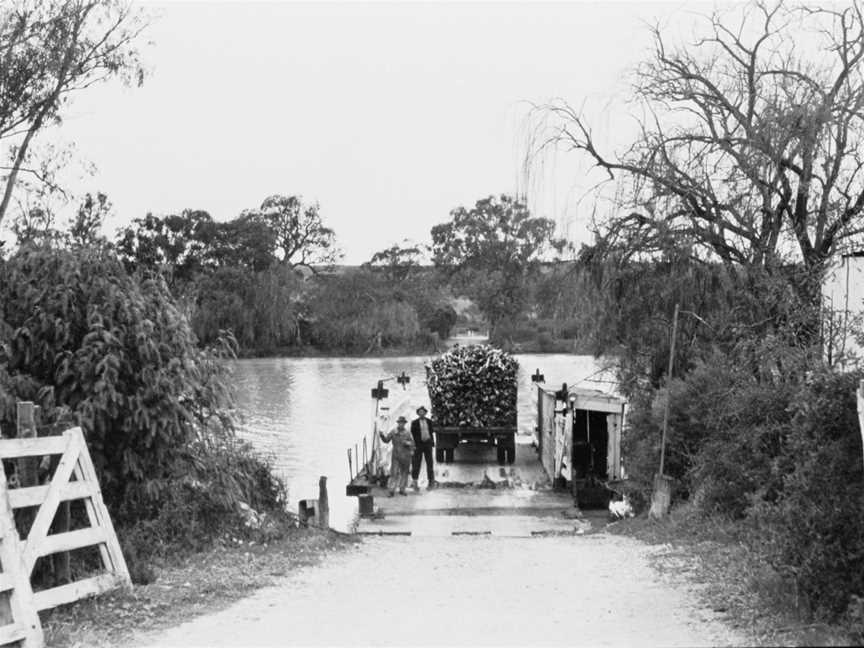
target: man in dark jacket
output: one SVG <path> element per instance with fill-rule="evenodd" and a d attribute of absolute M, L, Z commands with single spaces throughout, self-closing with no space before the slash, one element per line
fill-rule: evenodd
<path fill-rule="evenodd" d="M 419 490 L 417 480 L 419 476 L 421 463 L 425 457 L 428 485 L 428 489 L 432 489 L 436 483 L 434 479 L 433 451 L 434 445 L 434 429 L 432 421 L 426 417 L 428 411 L 424 406 L 420 406 L 417 410 L 418 418 L 411 422 L 410 430 L 415 443 L 415 448 L 412 458 L 412 487 L 415 491 Z"/>

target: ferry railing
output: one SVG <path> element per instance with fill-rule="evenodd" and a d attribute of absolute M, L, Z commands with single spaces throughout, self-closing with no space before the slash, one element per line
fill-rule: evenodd
<path fill-rule="evenodd" d="M 401 376 L 385 379 L 378 382 L 378 386 L 372 390 L 372 398 L 371 425 L 369 431 L 360 438 L 357 443 L 347 449 L 349 473 L 349 483 L 363 480 L 368 483 L 381 482 L 389 473 L 389 446 L 381 442 L 379 432 L 386 432 L 392 427 L 396 417 L 404 414 L 408 419 L 411 411 L 411 394 L 406 390 L 388 390 L 383 387 L 384 382 L 395 380 L 405 387 L 411 379 L 403 372 Z"/>

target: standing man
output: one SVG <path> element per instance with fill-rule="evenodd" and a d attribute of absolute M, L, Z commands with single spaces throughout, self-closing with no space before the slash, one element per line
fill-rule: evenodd
<path fill-rule="evenodd" d="M 434 438 L 433 433 L 433 422 L 426 417 L 428 410 L 422 405 L 416 410 L 418 418 L 412 421 L 410 429 L 415 445 L 412 461 L 412 487 L 415 491 L 419 490 L 417 480 L 419 476 L 421 462 L 425 458 L 429 490 L 435 487 L 433 457 Z"/>
<path fill-rule="evenodd" d="M 406 427 L 407 419 L 400 415 L 397 419 L 397 427 L 388 433 L 378 432 L 382 442 L 393 442 L 391 461 L 391 471 L 389 481 L 389 496 L 393 497 L 398 487 L 400 495 L 406 495 L 405 490 L 409 472 L 413 459 L 415 444 L 409 431 Z"/>

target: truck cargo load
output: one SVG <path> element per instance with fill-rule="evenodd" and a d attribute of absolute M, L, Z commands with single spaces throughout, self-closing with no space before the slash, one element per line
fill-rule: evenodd
<path fill-rule="evenodd" d="M 481 443 L 496 447 L 499 463 L 513 462 L 517 416 L 517 390 L 518 362 L 508 353 L 487 345 L 455 347 L 431 362 L 427 369 L 427 384 L 432 410 L 432 416 L 436 423 L 436 457 L 438 461 L 453 462 L 455 448 L 462 443 Z"/>

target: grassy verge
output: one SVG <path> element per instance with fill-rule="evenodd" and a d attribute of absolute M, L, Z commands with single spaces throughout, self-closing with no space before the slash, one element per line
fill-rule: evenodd
<path fill-rule="evenodd" d="M 704 516 L 685 505 L 673 510 L 669 517 L 661 522 L 650 520 L 645 516 L 611 524 L 606 529 L 609 533 L 630 536 L 655 545 L 663 545 L 654 558 L 655 567 L 662 573 L 687 577 L 699 583 L 704 602 L 716 612 L 726 617 L 728 623 L 750 637 L 755 645 L 768 646 L 856 645 L 856 641 L 845 627 L 821 623 L 814 623 L 797 595 L 794 582 L 781 576 L 766 561 L 759 551 L 760 541 L 756 531 L 744 523 Z"/>
<path fill-rule="evenodd" d="M 153 583 L 134 587 L 130 592 L 115 592 L 52 610 L 42 615 L 46 644 L 55 648 L 90 647 L 129 645 L 136 635 L 171 627 L 202 614 L 223 608 L 251 591 L 270 585 L 296 568 L 317 563 L 326 553 L 354 546 L 359 541 L 346 535 L 307 529 L 288 529 L 279 540 L 263 544 L 234 541 L 223 543 L 206 552 L 168 562 L 157 569 L 157 578 Z"/>

